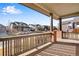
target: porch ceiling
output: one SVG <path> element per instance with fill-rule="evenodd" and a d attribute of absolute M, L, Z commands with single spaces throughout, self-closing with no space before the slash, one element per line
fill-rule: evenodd
<path fill-rule="evenodd" d="M 79 16 L 79 3 L 21 3 L 24 5 L 32 8 L 33 9 L 38 11 L 48 16 L 50 16 L 49 13 L 53 13 L 53 17 L 56 19 L 61 18 L 59 17 L 65 18 L 75 16 Z"/>

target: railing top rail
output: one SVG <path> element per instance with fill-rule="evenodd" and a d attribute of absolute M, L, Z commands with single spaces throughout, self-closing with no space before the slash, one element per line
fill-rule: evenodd
<path fill-rule="evenodd" d="M 1 37 L 0 36 L 0 41 L 6 40 L 14 38 L 14 39 L 19 38 L 32 36 L 35 36 L 47 34 L 52 34 L 53 36 L 53 32 L 49 32 L 51 31 L 47 32 L 37 33 L 29 34 L 19 35 L 13 36 Z"/>
<path fill-rule="evenodd" d="M 79 34 L 79 32 L 62 32 L 65 33 L 70 33 Z"/>

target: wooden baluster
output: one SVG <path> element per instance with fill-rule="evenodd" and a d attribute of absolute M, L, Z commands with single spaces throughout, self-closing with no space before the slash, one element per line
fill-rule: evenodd
<path fill-rule="evenodd" d="M 4 45 L 5 45 L 4 41 L 2 41 L 3 45 L 2 43 L 3 53 L 2 51 L 3 55 L 4 57 L 5 55 L 5 49 Z"/>
<path fill-rule="evenodd" d="M 34 45 L 33 39 L 34 39 L 31 35 L 30 42 L 30 47 L 31 49 L 34 48 L 33 43 Z"/>
<path fill-rule="evenodd" d="M 78 39 L 78 33 L 76 33 L 76 39 Z"/>
<path fill-rule="evenodd" d="M 38 35 L 38 47 L 40 44 L 40 37 Z"/>
<path fill-rule="evenodd" d="M 12 48 L 12 54 L 14 57 L 15 52 L 14 54 L 15 51 L 14 40 L 13 38 L 12 43 L 13 41 Z"/>
<path fill-rule="evenodd" d="M 27 37 L 26 42 L 27 42 L 26 45 L 27 51 L 29 48 L 29 37 Z"/>
<path fill-rule="evenodd" d="M 21 53 L 20 52 L 20 39 L 22 38 L 17 38 L 17 54 Z"/>
<path fill-rule="evenodd" d="M 25 38 L 25 50 L 26 52 L 28 47 L 27 46 L 28 42 L 27 44 L 27 38 Z"/>
<path fill-rule="evenodd" d="M 34 35 L 34 47 L 36 47 L 36 39 Z"/>
<path fill-rule="evenodd" d="M 45 44 L 47 42 L 47 38 L 48 38 L 46 34 L 44 36 L 45 40 Z"/>
<path fill-rule="evenodd" d="M 32 48 L 34 48 L 34 36 L 32 36 L 32 42 L 31 40 Z"/>
<path fill-rule="evenodd" d="M 38 42 L 38 46 L 40 46 L 40 37 L 39 35 Z"/>
<path fill-rule="evenodd" d="M 26 46 L 27 42 L 26 44 L 26 38 L 24 39 L 25 41 L 25 45 L 24 43 L 25 52 L 27 48 Z"/>
<path fill-rule="evenodd" d="M 37 39 L 35 39 L 36 41 L 36 48 L 38 45 L 38 41 L 37 37 L 39 36 L 34 37 Z"/>
<path fill-rule="evenodd" d="M 28 47 L 30 50 L 30 37 L 28 37 Z"/>
<path fill-rule="evenodd" d="M 44 45 L 44 39 L 45 39 L 44 35 L 42 35 L 42 40 Z"/>
<path fill-rule="evenodd" d="M 40 45 L 43 45 L 42 40 L 42 35 L 40 35 Z"/>
<path fill-rule="evenodd" d="M 18 53 L 18 48 L 19 50 L 18 44 L 19 46 L 18 41 L 19 41 L 16 37 L 15 42 L 15 55 L 19 54 Z"/>
<path fill-rule="evenodd" d="M 22 41 L 22 37 L 20 40 L 20 49 L 19 49 L 21 53 L 21 47 L 22 43 L 21 39 Z"/>
<path fill-rule="evenodd" d="M 17 51 L 18 45 L 17 47 L 18 42 L 17 44 L 17 39 L 15 39 L 15 52 L 16 50 L 15 55 L 17 55 Z"/>
<path fill-rule="evenodd" d="M 31 36 L 30 39 L 30 50 L 32 48 L 32 44 L 31 41 L 33 40 Z"/>
<path fill-rule="evenodd" d="M 43 37 L 43 45 L 45 40 L 45 35 L 41 36 Z"/>
<path fill-rule="evenodd" d="M 25 38 L 23 38 L 23 53 L 25 50 Z"/>
<path fill-rule="evenodd" d="M 7 57 L 7 39 L 5 42 L 5 54 Z"/>
<path fill-rule="evenodd" d="M 14 43 L 14 55 L 17 55 L 17 40 L 15 38 Z"/>
<path fill-rule="evenodd" d="M 16 43 L 14 38 L 14 56 L 16 53 Z"/>
<path fill-rule="evenodd" d="M 24 38 L 24 51 L 26 51 L 26 38 Z"/>
<path fill-rule="evenodd" d="M 25 41 L 25 51 L 29 50 L 28 49 L 28 38 L 26 36 Z"/>
<path fill-rule="evenodd" d="M 37 46 L 39 46 L 39 36 L 37 39 Z"/>
<path fill-rule="evenodd" d="M 10 52 L 9 47 L 9 38 L 8 40 L 8 50 L 7 48 L 8 52 L 8 57 L 9 55 L 9 50 Z"/>
<path fill-rule="evenodd" d="M 20 44 L 20 39 L 22 38 L 17 38 L 17 54 L 19 54 Z"/>
<path fill-rule="evenodd" d="M 47 33 L 46 36 L 46 43 L 50 42 L 48 41 L 49 39 L 49 37 Z"/>
<path fill-rule="evenodd" d="M 17 54 L 21 53 L 20 52 L 20 39 L 22 38 L 17 38 Z"/>
<path fill-rule="evenodd" d="M 12 40 L 10 40 L 10 56 L 12 56 L 12 48 L 13 50 L 12 45 Z"/>
<path fill-rule="evenodd" d="M 43 35 L 41 35 L 41 40 L 43 45 L 44 44 L 43 41 Z"/>

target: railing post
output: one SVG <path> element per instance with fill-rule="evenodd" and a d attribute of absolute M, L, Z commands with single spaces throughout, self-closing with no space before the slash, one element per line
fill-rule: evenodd
<path fill-rule="evenodd" d="M 4 45 L 5 45 L 3 40 L 2 44 L 3 43 L 2 45 L 3 51 L 2 53 L 4 57 L 5 53 L 4 48 L 5 50 Z"/>
<path fill-rule="evenodd" d="M 52 35 L 51 39 L 51 42 L 56 42 L 57 40 L 57 31 L 53 31 L 52 33 L 51 31 L 51 37 Z"/>
<path fill-rule="evenodd" d="M 62 39 L 62 31 L 58 30 L 55 30 L 54 33 L 54 42 L 56 42 Z"/>
<path fill-rule="evenodd" d="M 54 42 L 57 42 L 57 31 L 54 31 Z"/>
<path fill-rule="evenodd" d="M 73 21 L 72 27 L 73 25 L 73 29 L 75 29 L 75 23 Z"/>

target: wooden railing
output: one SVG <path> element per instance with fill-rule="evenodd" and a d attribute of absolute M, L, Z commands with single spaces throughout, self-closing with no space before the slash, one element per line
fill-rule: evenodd
<path fill-rule="evenodd" d="M 62 32 L 62 38 L 65 39 L 70 39 L 79 40 L 79 33 L 71 32 Z"/>
<path fill-rule="evenodd" d="M 52 33 L 48 32 L 44 32 L 46 33 L 39 33 L 24 35 L 14 36 L 8 37 L 4 37 L 0 38 L 0 46 L 1 44 L 0 49 L 0 55 L 7 56 L 13 56 L 21 54 L 30 50 L 30 49 L 37 48 L 37 47 L 49 42 L 51 42 L 52 37 Z"/>

